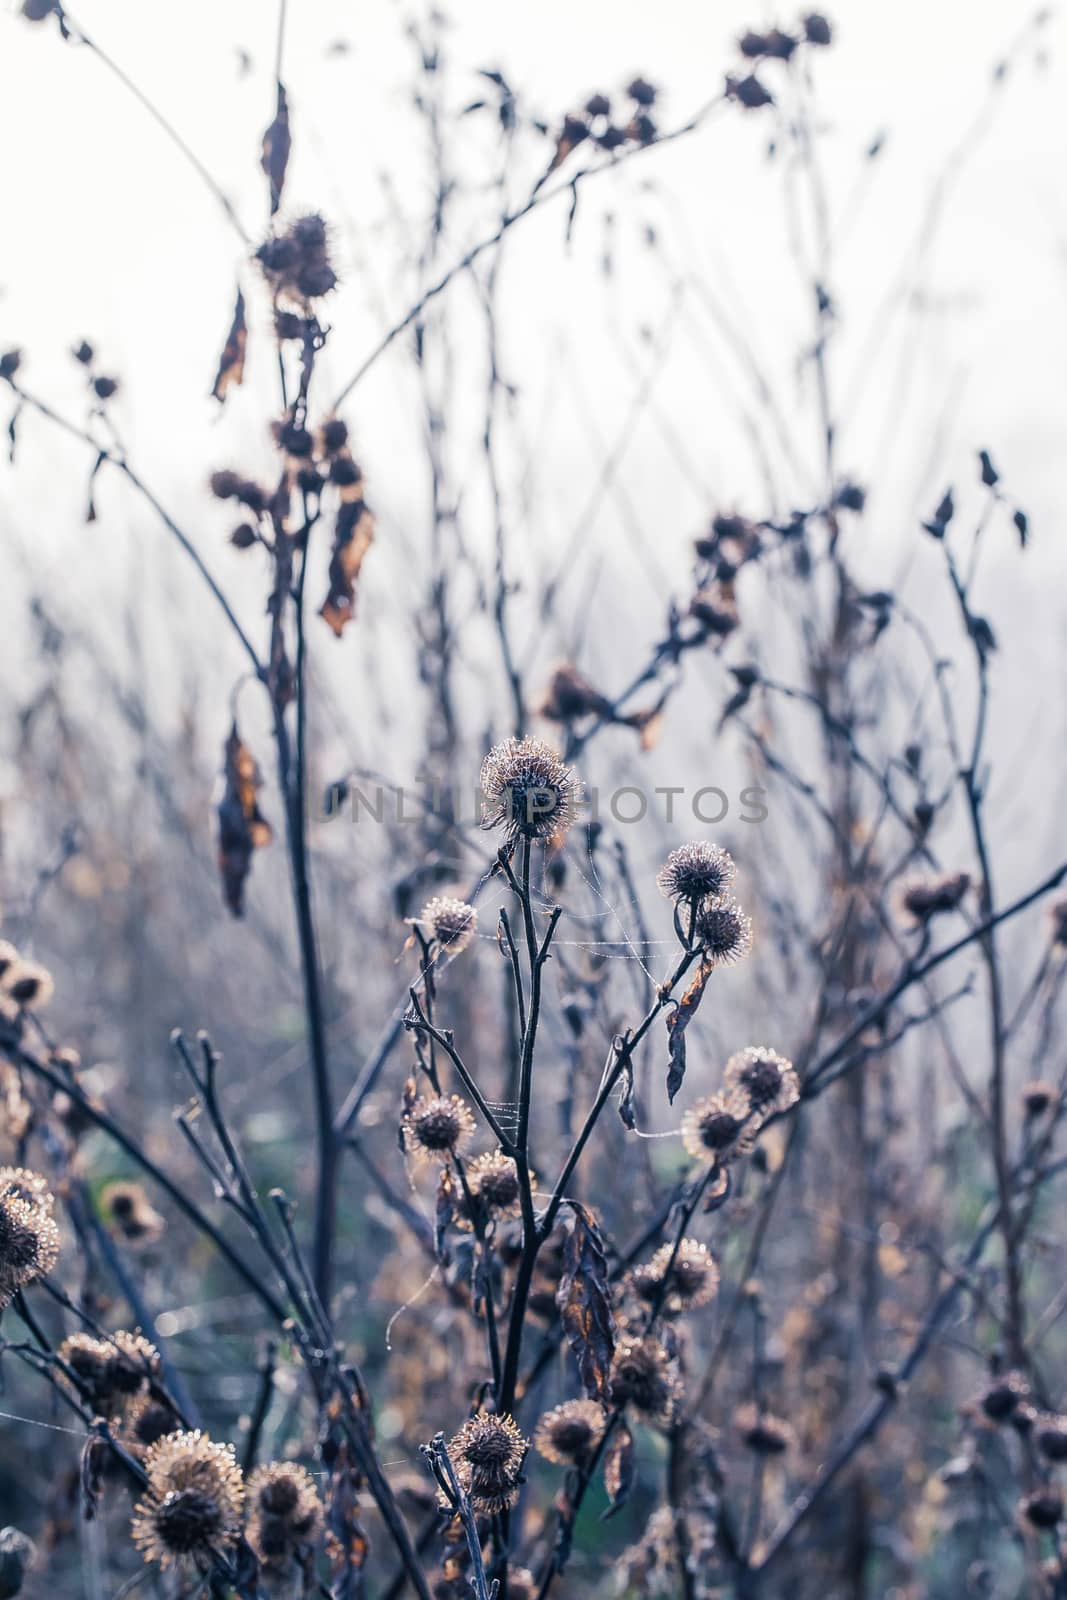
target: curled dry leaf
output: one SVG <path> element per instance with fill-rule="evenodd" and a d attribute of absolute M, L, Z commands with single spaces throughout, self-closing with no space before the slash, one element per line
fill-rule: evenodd
<path fill-rule="evenodd" d="M 247 328 L 243 292 L 238 288 L 232 322 L 220 360 L 212 391 L 213 397 L 223 404 L 230 386 L 240 386 L 243 380 L 247 339 Z"/>
<path fill-rule="evenodd" d="M 604 1455 L 603 1473 L 605 1488 L 610 1501 L 609 1516 L 621 1509 L 629 1497 L 635 1480 L 635 1461 L 633 1436 L 626 1422 L 622 1420 L 615 1428 Z"/>
<path fill-rule="evenodd" d="M 564 1330 L 577 1359 L 582 1384 L 589 1398 L 602 1401 L 606 1399 L 615 1342 L 615 1333 L 605 1252 L 600 1234 L 590 1211 L 572 1200 L 569 1205 L 573 1215 L 573 1225 L 564 1243 L 562 1271 L 556 1298 Z"/>
<path fill-rule="evenodd" d="M 259 809 L 258 792 L 262 781 L 256 761 L 242 741 L 234 723 L 224 748 L 224 792 L 218 808 L 219 830 L 219 865 L 226 903 L 235 916 L 243 915 L 245 883 L 250 870 L 253 851 L 270 843 L 273 831 Z"/>
<path fill-rule="evenodd" d="M 683 1083 L 686 1069 L 686 1030 L 695 1015 L 714 967 L 714 962 L 704 962 L 667 1020 L 669 1048 L 669 1065 L 667 1079 L 667 1089 L 669 1101 L 673 1101 Z"/>
<path fill-rule="evenodd" d="M 329 591 L 319 613 L 339 638 L 347 624 L 354 617 L 356 585 L 363 562 L 374 538 L 376 522 L 361 497 L 343 504 L 338 515 L 329 570 Z"/>
<path fill-rule="evenodd" d="M 271 215 L 276 214 L 280 206 L 291 147 L 291 139 L 287 96 L 283 85 L 278 81 L 275 118 L 263 136 L 261 166 L 270 184 Z"/>

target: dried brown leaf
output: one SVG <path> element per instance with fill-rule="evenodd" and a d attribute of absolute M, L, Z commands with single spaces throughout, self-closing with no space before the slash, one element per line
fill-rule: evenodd
<path fill-rule="evenodd" d="M 577 1202 L 570 1201 L 574 1222 L 564 1244 L 562 1271 L 556 1298 L 564 1330 L 577 1359 L 582 1384 L 589 1398 L 604 1401 L 608 1394 L 610 1370 L 615 1348 L 615 1332 L 605 1251 L 599 1231 L 590 1212 Z"/>
<path fill-rule="evenodd" d="M 264 135 L 262 147 L 261 166 L 270 184 L 271 212 L 272 217 L 280 206 L 291 148 L 291 138 L 287 97 L 284 87 L 280 81 L 277 85 L 276 111 L 274 119 Z"/>
<path fill-rule="evenodd" d="M 604 1484 L 610 1501 L 609 1516 L 621 1509 L 630 1495 L 635 1479 L 635 1457 L 633 1436 L 624 1419 L 617 1425 L 605 1451 L 603 1469 Z"/>
<path fill-rule="evenodd" d="M 329 567 L 329 591 L 319 613 L 339 638 L 345 627 L 355 614 L 356 585 L 363 562 L 373 542 L 375 531 L 374 518 L 364 502 L 360 500 L 342 506 L 337 521 L 334 546 Z"/>
<path fill-rule="evenodd" d="M 244 907 L 244 890 L 254 850 L 266 846 L 272 840 L 272 829 L 259 810 L 258 793 L 262 781 L 256 761 L 242 741 L 234 723 L 224 748 L 224 792 L 218 808 L 219 830 L 219 864 L 226 903 L 235 916 L 242 916 Z"/>
<path fill-rule="evenodd" d="M 247 328 L 243 292 L 238 288 L 232 322 L 220 360 L 212 391 L 213 397 L 223 404 L 230 386 L 240 386 L 243 380 L 247 340 Z"/>
<path fill-rule="evenodd" d="M 702 962 L 701 967 L 667 1020 L 670 1061 L 667 1078 L 667 1089 L 669 1101 L 673 1101 L 683 1083 L 686 1069 L 686 1030 L 695 1015 L 714 967 L 713 962 Z"/>

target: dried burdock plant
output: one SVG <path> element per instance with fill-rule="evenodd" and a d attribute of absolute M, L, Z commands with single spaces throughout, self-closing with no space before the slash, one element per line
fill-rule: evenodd
<path fill-rule="evenodd" d="M 1040 530 L 1014 498 L 1007 446 L 969 452 L 971 483 L 936 488 L 888 561 L 877 531 L 899 463 L 871 459 L 837 383 L 846 318 L 819 56 L 836 41 L 831 18 L 786 12 L 739 31 L 695 111 L 678 116 L 660 62 L 541 113 L 502 69 L 480 67 L 476 100 L 446 21 L 432 9 L 409 24 L 425 194 L 406 205 L 403 161 L 390 162 L 387 227 L 338 179 L 327 213 L 293 191 L 309 170 L 282 4 L 261 135 L 247 141 L 261 220 L 253 230 L 184 137 L 59 2 L 25 0 L 38 45 L 108 69 L 207 189 L 241 252 L 207 343 L 203 400 L 227 441 L 180 475 L 217 524 L 214 556 L 143 478 L 122 436 L 137 385 L 64 328 L 80 423 L 34 391 L 30 351 L 0 355 L 12 456 L 36 448 L 24 425 L 54 426 L 87 458 L 87 518 L 101 535 L 113 479 L 188 561 L 221 631 L 217 651 L 204 622 L 164 710 L 37 573 L 24 621 L 37 655 L 17 670 L 0 913 L 0 1348 L 11 1437 L 0 1480 L 48 1565 L 31 1580 L 23 1535 L 0 1534 L 0 1593 L 163 1589 L 203 1596 L 551 1600 L 636 1593 L 693 1599 L 995 1590 L 1064 1595 L 1064 1245 L 1056 1226 L 1067 1074 L 1063 1068 L 1067 863 L 1025 868 L 1020 795 L 1006 809 L 994 699 L 1019 632 L 987 581 L 987 549 L 1024 568 Z M 783 171 L 797 282 L 771 307 L 740 307 L 723 274 L 692 271 L 657 154 L 724 125 Z M 534 439 L 516 305 L 525 319 L 541 275 L 519 250 L 526 218 L 558 210 L 575 271 L 596 195 L 606 193 L 594 300 L 561 298 L 561 315 L 612 304 L 588 396 L 574 351 L 549 362 L 548 419 L 565 418 L 568 473 L 593 466 L 593 493 L 559 539 L 554 455 Z M 706 408 L 657 387 L 668 345 L 739 385 L 729 402 L 753 459 L 711 500 L 695 467 Z M 682 526 L 661 464 L 654 527 L 636 514 L 628 479 L 650 417 L 700 510 Z M 391 313 L 347 377 L 331 375 L 354 304 L 388 276 Z M 920 316 L 920 270 L 969 140 L 953 153 L 898 299 Z M 404 365 L 394 454 L 365 379 L 389 356 Z M 140 600 L 115 616 L 132 658 L 171 623 Z M 313 797 L 327 789 L 375 825 L 327 832 Z M 740 811 L 707 812 L 718 758 L 745 783 Z M 614 302 L 639 282 L 649 368 Z M 764 351 L 793 304 L 807 309 L 798 349 Z M 722 237 L 731 258 L 761 241 L 763 217 Z M 174 1015 L 196 1012 L 212 1033 L 171 1033 Z M 638 382 L 628 414 L 614 362 Z M 221 749 L 212 863 L 209 794 Z M 1003 893 L 1008 820 L 1016 892 Z"/>

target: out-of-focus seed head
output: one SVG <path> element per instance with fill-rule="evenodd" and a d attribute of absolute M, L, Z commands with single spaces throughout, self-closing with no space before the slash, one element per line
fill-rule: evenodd
<path fill-rule="evenodd" d="M 1019 1508 L 1021 1517 L 1032 1527 L 1040 1531 L 1049 1531 L 1057 1527 L 1064 1515 L 1064 1499 L 1062 1490 L 1055 1483 L 1042 1486 L 1022 1499 Z"/>
<path fill-rule="evenodd" d="M 795 1432 L 788 1422 L 751 1403 L 747 1403 L 738 1408 L 734 1419 L 744 1446 L 754 1453 L 767 1456 L 781 1455 L 796 1444 Z"/>
<path fill-rule="evenodd" d="M 448 1444 L 448 1452 L 459 1482 L 475 1510 L 491 1516 L 513 1505 L 519 1489 L 527 1442 L 511 1417 L 492 1414 L 479 1414 L 466 1422 Z"/>
<path fill-rule="evenodd" d="M 542 1416 L 533 1440 L 539 1453 L 552 1462 L 565 1465 L 580 1465 L 589 1460 L 603 1433 L 605 1422 L 603 1410 L 596 1402 L 585 1399 L 567 1401 Z"/>
<path fill-rule="evenodd" d="M 117 393 L 119 386 L 118 380 L 108 376 L 100 375 L 92 379 L 92 389 L 97 398 L 102 401 L 106 401 L 110 399 Z"/>
<path fill-rule="evenodd" d="M 683 1145 L 693 1158 L 706 1164 L 715 1163 L 722 1166 L 751 1153 L 759 1127 L 754 1122 L 746 1096 L 736 1090 L 728 1090 L 703 1098 L 687 1110 L 682 1121 Z"/>
<path fill-rule="evenodd" d="M 13 349 L 0 354 L 0 379 L 11 381 L 17 373 L 21 364 L 21 351 Z"/>
<path fill-rule="evenodd" d="M 15 945 L 6 940 L 0 940 L 0 984 L 8 970 L 19 961 L 19 954 Z"/>
<path fill-rule="evenodd" d="M 497 1222 L 518 1216 L 521 1212 L 519 1175 L 515 1160 L 498 1151 L 481 1155 L 468 1162 L 466 1169 L 467 1182 L 473 1199 L 481 1208 L 487 1221 Z M 461 1215 L 460 1220 L 468 1226 L 470 1221 Z"/>
<path fill-rule="evenodd" d="M 707 841 L 696 841 L 678 847 L 671 851 L 656 880 L 661 893 L 666 897 L 696 906 L 706 901 L 723 899 L 736 877 L 736 865 L 728 851 Z"/>
<path fill-rule="evenodd" d="M 153 1243 L 162 1235 L 165 1225 L 163 1217 L 153 1207 L 142 1185 L 125 1181 L 116 1181 L 106 1186 L 101 1195 L 101 1210 L 127 1242 L 138 1246 Z"/>
<path fill-rule="evenodd" d="M 726 92 L 728 97 L 735 100 L 746 109 L 758 109 L 774 103 L 774 98 L 753 73 L 739 80 L 728 76 L 726 83 Z"/>
<path fill-rule="evenodd" d="M 964 871 L 910 879 L 903 884 L 899 891 L 899 905 L 904 916 L 914 927 L 924 926 L 933 916 L 954 911 L 960 907 L 971 885 L 970 875 Z"/>
<path fill-rule="evenodd" d="M 996 1377 L 978 1397 L 978 1405 L 987 1419 L 998 1424 L 1008 1421 L 1019 1406 L 1025 1403 L 1029 1396 L 1029 1388 L 1024 1377 L 1015 1371 Z"/>
<path fill-rule="evenodd" d="M 27 1009 L 40 1008 L 48 1004 L 54 993 L 54 982 L 51 974 L 41 963 L 19 959 L 9 964 L 0 979 L 0 991 L 18 1006 Z"/>
<path fill-rule="evenodd" d="M 646 1303 L 658 1304 L 666 1315 L 677 1316 L 709 1303 L 719 1290 L 719 1271 L 708 1248 L 699 1240 L 687 1238 L 682 1240 L 676 1251 L 673 1242 L 665 1243 L 648 1262 L 634 1269 L 630 1281 L 635 1294 Z"/>
<path fill-rule="evenodd" d="M 1057 1464 L 1067 1461 L 1067 1417 L 1055 1414 L 1039 1414 L 1035 1420 L 1032 1432 L 1032 1436 L 1039 1452 L 1047 1460 Z"/>
<path fill-rule="evenodd" d="M 559 838 L 571 826 L 575 818 L 578 782 L 572 769 L 563 762 L 556 751 L 542 740 L 527 737 L 507 739 L 496 745 L 485 758 L 481 774 L 481 788 L 486 801 L 483 826 L 503 828 L 512 843 L 519 838 L 538 839 Z"/>
<path fill-rule="evenodd" d="M 655 87 L 642 77 L 638 76 L 629 83 L 626 92 L 635 103 L 643 107 L 648 107 L 655 103 L 657 92 Z"/>
<path fill-rule="evenodd" d="M 24 18 L 29 21 L 35 23 L 43 21 L 51 14 L 59 11 L 60 7 L 57 0 L 24 0 L 21 10 Z"/>
<path fill-rule="evenodd" d="M 264 1565 L 277 1570 L 285 1567 L 302 1555 L 317 1536 L 322 1522 L 322 1504 L 313 1478 L 301 1465 L 289 1462 L 273 1462 L 259 1467 L 248 1480 L 247 1493 L 249 1542 Z"/>
<path fill-rule="evenodd" d="M 474 1118 L 465 1101 L 455 1095 L 416 1099 L 402 1119 L 401 1132 L 404 1148 L 417 1164 L 443 1160 L 450 1155 L 461 1154 L 470 1145 L 476 1130 Z"/>
<path fill-rule="evenodd" d="M 1021 1097 L 1024 1113 L 1029 1117 L 1039 1117 L 1045 1114 L 1051 1107 L 1060 1105 L 1060 1094 L 1055 1084 L 1042 1080 L 1034 1080 L 1024 1086 Z"/>
<path fill-rule="evenodd" d="M 586 114 L 591 118 L 606 117 L 610 115 L 611 103 L 609 97 L 601 93 L 595 93 L 590 98 L 585 107 Z"/>
<path fill-rule="evenodd" d="M 611 1397 L 615 1405 L 632 1407 L 638 1414 L 652 1421 L 666 1421 L 672 1413 L 679 1391 L 668 1350 L 652 1336 L 623 1342 L 616 1350 L 611 1373 Z"/>
<path fill-rule="evenodd" d="M 747 59 L 757 59 L 767 53 L 767 35 L 753 30 L 748 30 L 741 37 L 738 42 L 740 53 Z"/>
<path fill-rule="evenodd" d="M 717 964 L 731 964 L 745 958 L 752 949 L 752 921 L 734 899 L 725 899 L 718 902 L 707 904 L 701 908 L 695 920 L 694 941 L 703 951 L 706 959 Z"/>
<path fill-rule="evenodd" d="M 586 715 L 609 716 L 612 709 L 610 703 L 584 676 L 572 663 L 563 662 L 554 668 L 539 708 L 540 714 L 552 721 L 567 723 Z"/>
<path fill-rule="evenodd" d="M 411 920 L 417 924 L 426 936 L 436 941 L 453 956 L 466 949 L 476 936 L 478 923 L 478 913 L 474 906 L 456 897 L 446 896 L 435 896 L 425 904 L 417 918 Z"/>
<path fill-rule="evenodd" d="M 788 1059 L 766 1046 L 749 1046 L 731 1056 L 724 1070 L 724 1082 L 727 1089 L 735 1089 L 744 1094 L 752 1111 L 763 1117 L 788 1111 L 799 1100 L 800 1086 L 796 1071 Z"/>
<path fill-rule="evenodd" d="M 832 28 L 830 23 L 824 15 L 817 13 L 811 13 L 806 16 L 803 22 L 805 38 L 809 44 L 825 47 L 832 43 Z"/>
<path fill-rule="evenodd" d="M 214 1443 L 200 1431 L 169 1433 L 148 1449 L 143 1460 L 148 1479 L 147 1491 L 136 1507 L 131 1526 L 132 1539 L 144 1558 L 165 1568 L 189 1558 L 210 1559 L 215 1550 L 233 1543 L 240 1531 L 244 1487 L 231 1446 Z"/>
<path fill-rule="evenodd" d="M 13 1526 L 8 1526 L 0 1530 L 0 1600 L 13 1600 L 21 1591 L 27 1574 L 36 1562 L 37 1548 L 29 1537 Z"/>

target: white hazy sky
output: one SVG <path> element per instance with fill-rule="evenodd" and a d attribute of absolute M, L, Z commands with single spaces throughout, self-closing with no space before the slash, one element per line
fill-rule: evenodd
<path fill-rule="evenodd" d="M 841 469 L 879 485 L 865 527 L 875 565 L 950 480 L 973 483 L 975 448 L 987 446 L 1036 527 L 1028 577 L 1042 624 L 1062 632 L 1063 606 L 1043 575 L 1062 572 L 1067 205 L 1062 179 L 1067 91 L 1059 19 L 1028 33 L 1031 11 L 1012 0 L 833 0 L 836 46 L 817 57 L 821 144 L 837 247 L 831 285 L 841 316 L 830 364 L 842 417 Z M 565 210 L 557 201 L 511 234 L 504 265 L 504 364 L 539 444 L 537 484 L 525 528 L 550 542 L 576 537 L 590 563 L 619 544 L 612 498 L 581 522 L 603 456 L 589 445 L 590 412 L 606 448 L 621 432 L 648 354 L 647 329 L 666 339 L 654 400 L 627 445 L 618 475 L 630 505 L 624 557 L 643 590 L 631 603 L 644 638 L 655 623 L 639 616 L 651 584 L 658 615 L 671 587 L 670 560 L 717 503 L 764 508 L 744 418 L 759 411 L 727 347 L 694 298 L 703 289 L 756 347 L 806 459 L 818 459 L 810 418 L 809 300 L 798 284 L 780 172 L 765 156 L 773 119 L 736 113 L 585 188 L 571 251 L 561 248 Z M 259 613 L 258 582 L 225 545 L 226 520 L 202 490 L 210 466 L 263 461 L 273 381 L 260 304 L 254 304 L 249 381 L 220 414 L 208 393 L 239 273 L 254 284 L 243 249 L 210 195 L 133 98 L 88 51 L 63 44 L 52 25 L 29 27 L 8 0 L 0 17 L 0 345 L 24 347 L 26 383 L 76 417 L 84 404 L 69 346 L 87 336 L 124 383 L 116 414 L 133 457 L 196 535 L 225 581 Z M 284 62 L 295 127 L 288 207 L 320 206 L 334 221 L 345 286 L 329 305 L 334 329 L 323 366 L 323 389 L 336 389 L 412 298 L 406 243 L 428 213 L 423 130 L 411 107 L 410 6 L 390 0 L 290 0 Z M 448 35 L 455 105 L 479 93 L 478 67 L 499 66 L 547 120 L 640 72 L 662 86 L 661 125 L 679 123 L 721 85 L 743 26 L 795 22 L 795 12 L 741 0 L 542 0 L 535 6 L 459 0 Z M 73 15 L 187 138 L 258 238 L 266 222 L 258 139 L 270 117 L 277 8 L 266 0 L 187 0 L 173 8 L 131 0 L 79 0 Z M 85 454 L 27 420 L 15 469 L 0 464 L 0 514 L 47 583 L 69 585 L 71 547 L 127 560 L 120 486 L 102 487 L 102 523 L 83 527 Z M 417 458 L 420 421 L 406 348 L 397 344 L 346 407 L 389 539 L 366 578 L 372 600 L 406 584 L 424 537 L 426 501 Z M 692 276 L 685 319 L 669 321 L 669 285 L 639 243 L 646 220 Z M 945 183 L 941 226 L 914 284 L 922 303 L 894 301 L 937 182 Z M 482 391 L 461 353 L 455 420 L 476 445 Z M 445 259 L 484 232 L 492 203 L 469 200 Z M 459 175 L 477 187 L 490 149 L 470 122 Z M 614 279 L 602 279 L 603 216 L 614 209 L 619 219 Z M 459 333 L 476 312 L 468 281 L 449 291 Z M 887 143 L 866 187 L 856 185 L 866 147 L 881 132 Z M 806 472 L 781 471 L 781 503 L 804 501 Z M 1015 48 L 1011 73 L 991 98 L 992 68 Z M 666 440 L 672 427 L 684 442 L 685 470 Z"/>

